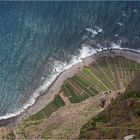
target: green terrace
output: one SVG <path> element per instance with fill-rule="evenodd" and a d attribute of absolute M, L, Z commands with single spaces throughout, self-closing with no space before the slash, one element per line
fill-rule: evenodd
<path fill-rule="evenodd" d="M 129 83 L 131 81 L 135 78 L 140 71 L 140 64 L 134 61 L 119 56 L 117 57 L 104 57 L 99 59 L 88 67 L 85 67 L 72 77 L 67 79 L 62 85 L 60 93 L 54 97 L 54 100 L 50 103 L 43 109 L 37 113 L 24 120 L 22 126 L 24 127 L 35 125 L 43 121 L 44 119 L 49 117 L 50 115 L 61 107 L 67 105 L 67 103 L 78 103 L 92 96 L 94 96 L 98 94 L 103 94 L 107 92 L 110 92 L 124 90 Z M 62 93 L 61 95 L 59 94 Z"/>

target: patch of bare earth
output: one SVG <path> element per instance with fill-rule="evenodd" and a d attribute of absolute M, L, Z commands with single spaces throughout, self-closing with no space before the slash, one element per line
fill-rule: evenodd
<path fill-rule="evenodd" d="M 99 94 L 93 97 L 91 97 L 84 101 L 76 104 L 68 104 L 52 114 L 49 118 L 39 125 L 37 130 L 33 132 L 28 135 L 28 138 L 32 138 L 36 139 L 43 138 L 52 138 L 56 139 L 65 138 L 77 138 L 79 134 L 81 128 L 83 124 L 84 124 L 92 117 L 96 115 L 105 109 L 110 103 L 112 99 L 112 98 L 116 98 L 117 94 L 118 93 L 110 93 L 106 94 Z M 101 104 L 101 103 L 104 99 L 104 102 L 105 100 L 104 107 Z"/>
<path fill-rule="evenodd" d="M 0 139 L 4 139 L 3 138 L 7 133 L 7 129 L 4 127 L 0 127 Z"/>
<path fill-rule="evenodd" d="M 62 90 L 59 94 L 62 99 L 66 105 L 70 103 L 70 102 L 67 96 L 66 97 L 63 91 Z"/>

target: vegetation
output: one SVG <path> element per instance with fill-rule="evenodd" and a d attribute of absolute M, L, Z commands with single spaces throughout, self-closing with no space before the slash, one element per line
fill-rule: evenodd
<path fill-rule="evenodd" d="M 140 79 L 140 74 L 135 80 L 130 83 L 131 86 L 128 86 L 125 93 L 119 95 L 118 98 L 111 103 L 108 108 L 107 108 L 102 112 L 95 117 L 88 121 L 81 129 L 79 137 L 83 139 L 121 139 L 125 136 L 132 134 L 134 134 L 134 138 L 140 138 L 140 124 L 137 122 L 140 122 L 140 90 L 135 91 L 131 90 L 133 89 L 132 87 L 137 84 L 139 77 Z"/>
<path fill-rule="evenodd" d="M 23 121 L 22 126 L 27 127 L 31 125 L 36 125 L 43 121 L 43 120 L 47 118 L 55 111 L 59 108 L 65 105 L 65 104 L 61 97 L 59 96 L 61 95 L 56 95 L 53 101 L 47 105 L 47 106 L 37 113 L 31 116 Z"/>
<path fill-rule="evenodd" d="M 139 130 L 135 121 L 139 121 L 140 114 L 139 103 L 140 93 L 133 89 L 138 89 L 139 85 L 134 84 L 132 84 L 136 86 L 130 86 L 130 81 L 132 81 L 138 76 L 140 69 L 140 64 L 122 57 L 103 57 L 98 60 L 94 63 L 92 63 L 89 67 L 85 67 L 72 77 L 67 79 L 62 86 L 59 94 L 55 96 L 53 101 L 48 104 L 47 106 L 37 113 L 24 120 L 20 125 L 21 135 L 24 135 L 24 139 L 26 137 L 35 131 L 37 127 L 46 122 L 48 118 L 52 115 L 52 113 L 56 111 L 60 108 L 70 103 L 78 103 L 90 97 L 92 97 L 98 94 L 102 94 L 104 93 L 118 91 L 123 90 L 127 88 L 128 89 L 126 93 L 119 96 L 117 100 L 113 101 L 111 105 L 105 111 L 101 113 L 96 117 L 92 119 L 81 128 L 80 138 L 107 138 L 105 139 L 112 138 L 121 138 L 125 135 L 129 133 L 135 133 L 134 128 L 130 127 L 134 125 L 137 131 L 136 136 L 137 138 L 139 134 Z M 117 133 L 121 133 L 119 137 L 118 137 Z M 128 104 L 133 104 L 132 106 L 128 106 Z M 131 111 L 132 116 L 129 115 Z M 46 134 L 44 138 L 47 138 Z M 136 81 L 138 82 L 140 80 L 140 79 Z M 56 127 L 55 125 L 51 127 Z"/>
<path fill-rule="evenodd" d="M 13 132 L 14 131 L 11 131 L 7 133 L 3 138 L 4 139 L 16 140 L 15 139 L 16 137 L 15 136 Z"/>

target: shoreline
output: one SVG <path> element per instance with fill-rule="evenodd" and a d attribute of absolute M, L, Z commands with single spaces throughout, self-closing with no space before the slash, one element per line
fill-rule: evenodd
<path fill-rule="evenodd" d="M 34 103 L 26 109 L 24 109 L 24 112 L 22 112 L 18 115 L 10 117 L 5 119 L 1 119 L 0 122 L 0 126 L 9 125 L 14 125 L 18 123 L 22 120 L 38 112 L 42 109 L 53 100 L 54 96 L 58 94 L 59 93 L 61 89 L 60 89 L 63 83 L 66 79 L 75 75 L 78 71 L 86 66 L 88 66 L 95 61 L 101 58 L 101 57 L 110 56 L 122 56 L 129 59 L 136 61 L 140 63 L 140 53 L 136 51 L 130 49 L 125 49 L 121 48 L 121 49 L 114 48 L 110 48 L 110 49 L 100 51 L 92 55 L 85 58 L 82 58 L 82 62 L 79 62 L 74 65 L 68 69 L 65 70 L 61 72 L 51 84 L 46 91 L 41 94 L 41 95 L 37 97 Z"/>

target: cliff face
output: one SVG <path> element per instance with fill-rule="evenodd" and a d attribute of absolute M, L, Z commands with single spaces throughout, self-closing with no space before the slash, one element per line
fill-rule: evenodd
<path fill-rule="evenodd" d="M 66 72 L 60 79 L 64 76 L 66 80 L 65 81 L 57 80 L 57 84 L 62 87 L 60 91 L 53 99 L 50 103 L 46 105 L 43 109 L 38 112 L 37 110 L 42 106 L 42 102 L 47 101 L 47 96 L 40 96 L 42 97 L 39 104 L 36 104 L 35 109 L 36 113 L 28 117 L 20 122 L 18 126 L 8 128 L 7 134 L 3 134 L 5 139 L 9 138 L 24 139 L 55 139 L 84 138 L 103 139 L 114 138 L 122 138 L 128 135 L 135 136 L 135 138 L 139 138 L 140 134 L 139 133 L 140 109 L 139 110 L 140 102 L 140 94 L 139 82 L 140 78 L 139 74 L 140 70 L 140 63 L 137 62 L 126 57 L 112 55 L 107 57 L 102 57 L 103 53 L 101 51 L 101 58 L 90 64 L 88 67 L 86 66 L 80 69 L 78 68 L 73 78 L 69 71 L 67 71 L 69 78 L 66 77 Z M 54 91 L 58 90 L 58 86 L 53 85 Z M 29 115 L 33 107 L 31 110 L 26 112 Z M 7 121 L 2 123 L 7 123 L 11 120 L 5 120 Z M 130 53 L 129 57 L 134 56 Z M 63 82 L 62 86 L 60 81 Z M 125 88 L 126 92 L 124 93 Z M 106 53 L 103 55 L 107 55 Z M 137 57 L 133 57 L 138 59 Z"/>
<path fill-rule="evenodd" d="M 131 82 L 127 88 L 125 93 L 121 94 L 102 112 L 95 117 L 94 117 L 84 125 L 83 126 L 81 129 L 79 136 L 79 138 L 96 139 L 107 139 L 111 138 L 116 139 L 124 138 L 124 137 L 129 135 L 133 137 L 134 138 L 140 138 L 140 92 L 140 74 L 136 79 Z"/>
<path fill-rule="evenodd" d="M 132 91 L 139 92 L 140 90 L 140 73 L 128 86 L 126 90 L 127 91 Z"/>

